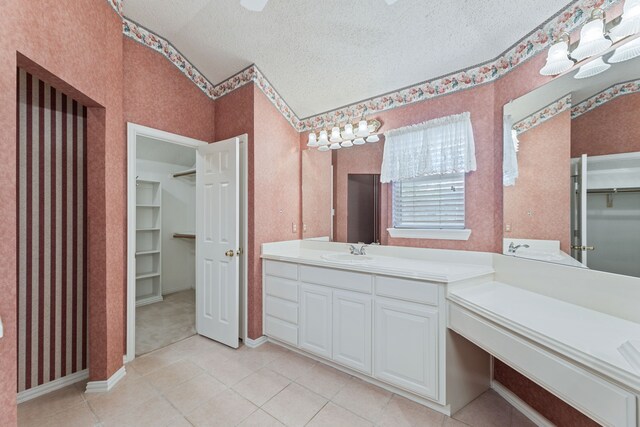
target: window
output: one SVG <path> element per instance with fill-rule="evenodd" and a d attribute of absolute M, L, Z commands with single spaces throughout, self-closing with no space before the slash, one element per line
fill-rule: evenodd
<path fill-rule="evenodd" d="M 450 174 L 434 175 L 393 182 L 393 194 L 392 205 L 393 227 L 397 229 L 432 229 L 461 230 L 465 228 L 465 173 L 451 173 Z"/>

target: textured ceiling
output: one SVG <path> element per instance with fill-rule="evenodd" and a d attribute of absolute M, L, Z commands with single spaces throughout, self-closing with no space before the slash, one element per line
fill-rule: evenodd
<path fill-rule="evenodd" d="M 565 0 L 539 0 L 533 1 L 489 0 L 485 1 L 457 0 L 442 2 L 419 0 L 399 0 L 389 7 L 383 0 L 295 0 L 270 0 L 262 13 L 251 12 L 241 7 L 239 0 L 126 0 L 124 12 L 126 16 L 168 40 L 214 84 L 255 63 L 298 116 L 303 118 L 469 67 L 494 58 L 570 3 Z"/>

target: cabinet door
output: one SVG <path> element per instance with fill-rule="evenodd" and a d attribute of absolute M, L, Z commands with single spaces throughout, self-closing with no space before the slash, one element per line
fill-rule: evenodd
<path fill-rule="evenodd" d="M 300 319 L 299 323 L 300 339 L 300 348 L 304 349 L 323 357 L 331 358 L 332 354 L 331 347 L 331 328 L 332 320 L 331 316 L 332 296 L 332 290 L 326 287 L 307 284 L 302 284 L 300 288 Z"/>
<path fill-rule="evenodd" d="M 334 291 L 333 296 L 333 360 L 341 364 L 371 375 L 372 331 L 372 296 L 346 291 Z"/>
<path fill-rule="evenodd" d="M 426 397 L 438 400 L 438 313 L 436 308 L 413 303 L 377 298 L 375 305 L 375 330 L 374 377 Z"/>

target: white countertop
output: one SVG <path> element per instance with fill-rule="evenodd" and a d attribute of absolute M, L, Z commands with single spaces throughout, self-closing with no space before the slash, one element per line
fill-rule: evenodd
<path fill-rule="evenodd" d="M 604 373 L 617 380 L 632 387 L 636 390 L 640 390 L 640 371 L 636 370 L 622 355 L 618 348 L 630 340 L 640 340 L 640 324 L 606 314 L 499 282 L 488 282 L 478 285 L 454 287 L 450 289 L 448 299 L 488 319 L 581 363 L 586 366 Z"/>
<path fill-rule="evenodd" d="M 345 248 L 342 252 L 289 246 L 281 250 L 263 251 L 262 258 L 264 259 L 296 263 L 354 271 L 376 274 L 380 274 L 446 283 L 475 278 L 493 274 L 493 267 L 488 265 L 462 263 L 399 257 L 376 254 L 368 254 L 373 260 L 365 262 L 354 264 L 326 260 L 322 256 L 339 253 L 348 253 Z"/>

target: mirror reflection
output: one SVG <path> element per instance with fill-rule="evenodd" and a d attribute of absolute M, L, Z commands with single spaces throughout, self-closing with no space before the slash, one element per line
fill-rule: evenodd
<path fill-rule="evenodd" d="M 305 239 L 327 240 L 340 242 L 374 244 L 381 243 L 382 223 L 381 199 L 384 185 L 380 183 L 380 170 L 382 162 L 383 143 L 370 143 L 353 149 L 335 150 L 328 152 L 307 149 L 302 151 L 303 234 Z"/>
<path fill-rule="evenodd" d="M 612 64 L 606 71 L 588 78 L 576 79 L 578 69 L 561 76 L 504 106 L 504 254 L 640 277 L 640 119 L 640 57 L 625 62 Z M 607 62 L 613 52 L 595 60 Z"/>

